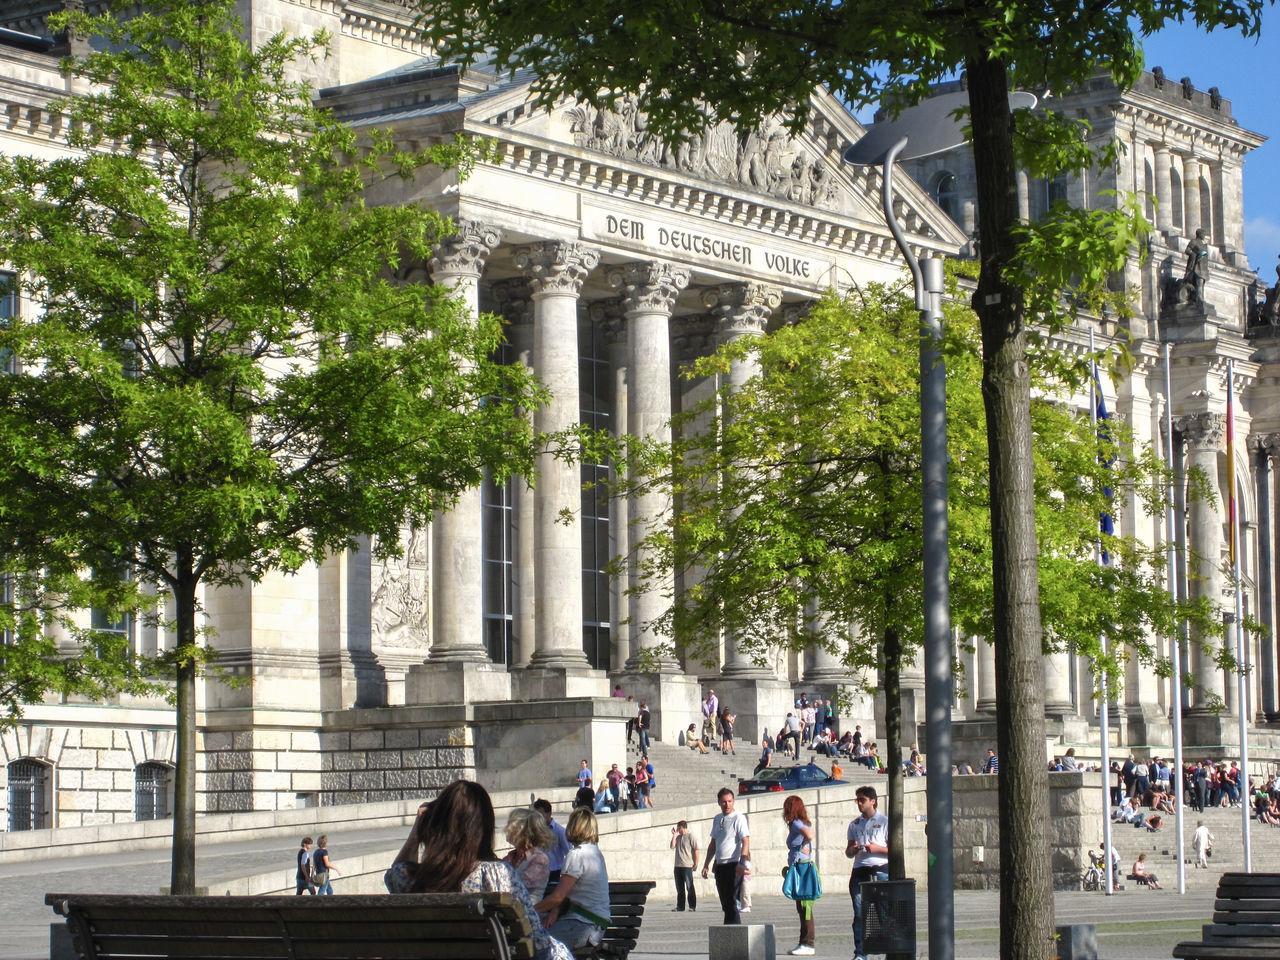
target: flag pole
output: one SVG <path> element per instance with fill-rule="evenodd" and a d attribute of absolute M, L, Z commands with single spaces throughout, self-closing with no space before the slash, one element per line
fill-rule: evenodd
<path fill-rule="evenodd" d="M 1183 649 L 1180 626 L 1175 622 L 1171 637 L 1172 667 L 1171 690 L 1174 749 L 1174 768 L 1171 772 L 1170 784 L 1175 800 L 1178 893 L 1186 894 L 1186 874 L 1184 852 L 1184 812 L 1185 792 L 1183 787 L 1182 686 L 1182 659 Z M 1166 548 L 1168 581 L 1171 598 L 1176 604 L 1179 594 L 1175 530 L 1174 449 L 1171 380 L 1171 343 L 1164 344 L 1165 413 L 1166 452 L 1169 462 L 1166 513 Z"/>
<path fill-rule="evenodd" d="M 1228 358 L 1227 367 L 1227 479 L 1229 492 L 1230 556 L 1234 586 L 1234 626 L 1237 687 L 1237 704 L 1239 712 L 1240 758 L 1239 787 L 1241 800 L 1242 832 L 1244 851 L 1244 872 L 1252 873 L 1251 850 L 1249 777 L 1248 772 L 1248 709 L 1244 651 L 1243 609 L 1240 570 L 1238 507 L 1234 466 L 1234 361 Z"/>
<path fill-rule="evenodd" d="M 1104 664 L 1099 673 L 1099 711 L 1103 804 L 1103 848 L 1101 852 L 1104 863 L 1105 889 L 1108 896 L 1115 894 L 1114 887 L 1112 855 L 1112 828 L 1110 804 L 1110 783 L 1111 779 L 1110 762 L 1109 697 L 1107 686 L 1107 673 Z M 1090 416 L 1095 438 L 1098 437 L 1099 405 L 1102 401 L 1096 361 L 1093 357 L 1094 351 L 1094 330 L 1089 330 L 1089 346 L 1093 375 L 1090 385 Z M 1100 568 L 1106 565 L 1101 538 L 1101 522 L 1099 536 L 1095 543 L 1095 557 Z M 1107 637 L 1105 632 L 1099 632 L 1103 658 L 1107 653 Z"/>

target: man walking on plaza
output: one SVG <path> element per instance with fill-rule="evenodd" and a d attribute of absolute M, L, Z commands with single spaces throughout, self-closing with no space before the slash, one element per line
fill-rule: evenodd
<path fill-rule="evenodd" d="M 884 881 L 888 879 L 888 821 L 886 815 L 878 811 L 876 789 L 870 786 L 862 786 L 856 790 L 856 801 L 861 815 L 850 823 L 847 836 L 846 856 L 854 861 L 849 886 L 854 912 L 853 927 L 855 947 L 855 960 L 867 960 L 863 947 L 865 919 L 863 911 L 861 884 L 870 881 Z"/>
<path fill-rule="evenodd" d="M 696 911 L 696 895 L 693 874 L 697 864 L 699 848 L 696 836 L 689 830 L 687 821 L 682 820 L 672 829 L 671 848 L 675 851 L 674 860 L 674 876 L 676 888 L 677 903 L 673 911 L 680 912 L 685 910 L 687 896 L 688 910 Z"/>
<path fill-rule="evenodd" d="M 746 814 L 735 812 L 735 794 L 727 786 L 719 791 L 717 799 L 721 812 L 714 819 L 706 855 L 701 874 L 704 879 L 708 877 L 708 870 L 714 858 L 714 873 L 717 890 L 724 916 L 723 922 L 726 926 L 740 924 L 739 902 L 744 871 L 741 861 L 750 859 L 750 831 Z"/>

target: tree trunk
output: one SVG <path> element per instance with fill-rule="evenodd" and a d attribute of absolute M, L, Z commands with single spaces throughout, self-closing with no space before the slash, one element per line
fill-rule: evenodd
<path fill-rule="evenodd" d="M 901 684 L 902 649 L 900 636 L 896 627 L 886 627 L 883 638 L 886 751 L 884 759 L 887 774 L 888 864 L 889 880 L 906 879 L 904 839 L 904 787 L 901 762 L 902 744 L 902 717 Z M 913 954 L 889 953 L 886 960 L 913 960 Z"/>
<path fill-rule="evenodd" d="M 1005 960 L 1039 960 L 1054 955 L 1052 881 L 1045 831 L 1046 818 L 1035 814 L 1048 809 L 1047 770 L 1045 759 L 1043 665 L 1034 510 L 1029 370 L 1026 355 L 1026 318 L 1021 289 L 1010 283 L 1004 272 L 1017 253 L 1013 228 L 1019 223 L 1007 66 L 997 59 L 974 58 L 966 61 L 980 217 L 981 276 L 972 302 L 981 324 L 984 369 L 983 388 L 989 444 L 994 594 L 991 635 L 994 643 L 999 781 L 1001 957 Z"/>
<path fill-rule="evenodd" d="M 197 581 L 193 571 L 191 551 L 179 549 L 177 559 L 177 587 L 174 592 L 175 614 L 179 655 L 176 670 L 177 759 L 176 759 L 170 892 L 174 895 L 193 895 L 195 891 L 195 828 L 196 712 L 195 685 L 197 662 L 193 655 L 196 642 L 195 618 Z"/>

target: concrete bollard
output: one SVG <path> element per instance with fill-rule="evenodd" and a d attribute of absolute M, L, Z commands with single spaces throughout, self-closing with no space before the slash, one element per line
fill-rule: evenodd
<path fill-rule="evenodd" d="M 1096 924 L 1073 924 L 1056 926 L 1055 931 L 1057 936 L 1058 960 L 1098 960 L 1096 936 Z"/>
<path fill-rule="evenodd" d="M 50 960 L 77 960 L 78 956 L 70 930 L 65 921 L 59 920 L 50 924 Z"/>
<path fill-rule="evenodd" d="M 709 960 L 776 960 L 776 942 L 773 924 L 751 924 L 747 925 L 721 925 L 708 927 L 709 949 Z"/>

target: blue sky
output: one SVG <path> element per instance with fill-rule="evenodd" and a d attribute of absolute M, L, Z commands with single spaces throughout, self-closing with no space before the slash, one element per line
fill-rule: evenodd
<path fill-rule="evenodd" d="M 1205 33 L 1192 26 L 1175 25 L 1143 41 L 1147 70 L 1159 65 L 1174 81 L 1188 75 L 1196 89 L 1205 90 L 1215 85 L 1231 104 L 1233 116 L 1241 126 L 1272 139 L 1244 158 L 1245 247 L 1252 267 L 1258 270 L 1265 284 L 1275 283 L 1274 270 L 1280 250 L 1280 85 L 1280 9 L 1268 7 L 1264 15 L 1262 38 L 1257 41 L 1224 31 Z"/>

